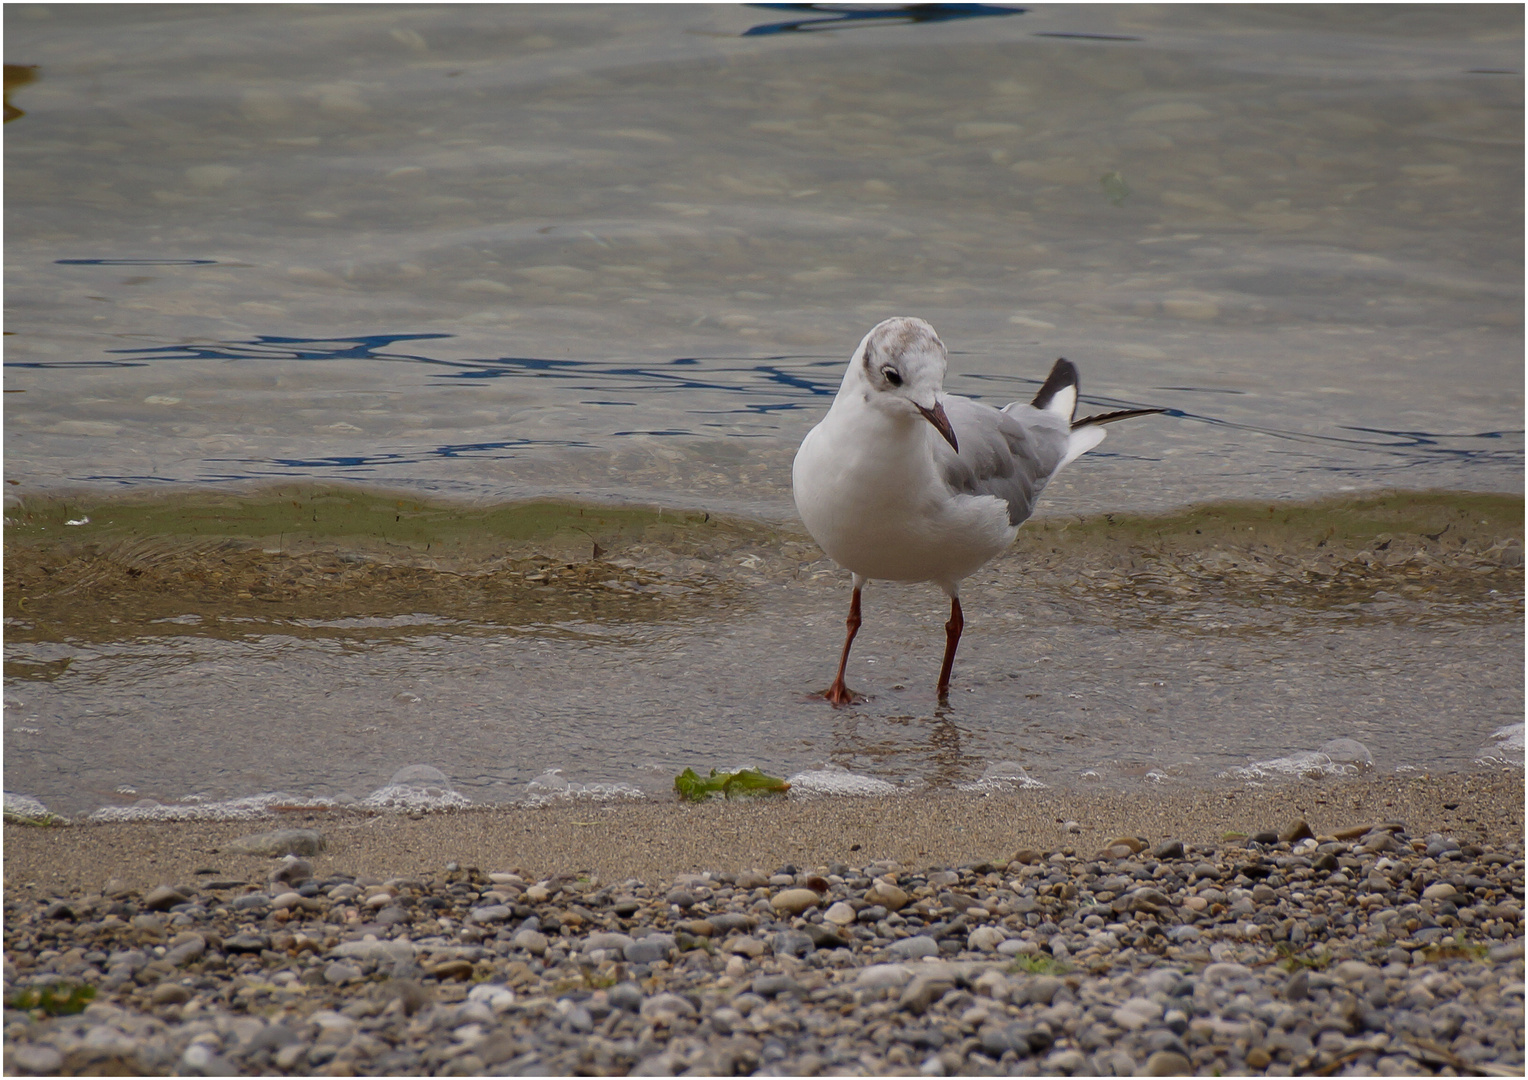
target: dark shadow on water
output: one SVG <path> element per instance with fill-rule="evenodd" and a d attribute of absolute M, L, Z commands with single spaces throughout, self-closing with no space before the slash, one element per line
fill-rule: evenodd
<path fill-rule="evenodd" d="M 144 258 L 68 258 L 55 260 L 55 264 L 62 265 L 119 266 L 171 266 L 220 265 L 219 260 L 199 258 L 160 258 L 146 257 Z"/>
<path fill-rule="evenodd" d="M 999 17 L 1024 14 L 1027 8 L 975 3 L 875 5 L 846 5 L 815 3 L 762 3 L 749 6 L 763 9 L 820 16 L 816 18 L 801 18 L 755 26 L 743 32 L 742 36 L 766 36 L 848 29 L 940 23 L 976 18 Z"/>

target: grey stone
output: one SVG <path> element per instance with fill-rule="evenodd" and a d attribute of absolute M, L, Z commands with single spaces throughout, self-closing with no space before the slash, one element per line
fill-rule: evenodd
<path fill-rule="evenodd" d="M 1304 1001 L 1310 998 L 1309 987 L 1310 977 L 1307 969 L 1301 968 L 1294 973 L 1287 981 L 1282 993 L 1286 1000 L 1292 1002 Z"/>
<path fill-rule="evenodd" d="M 7 1048 L 6 1057 L 9 1072 L 13 1069 L 23 1073 L 46 1075 L 58 1073 L 63 1066 L 64 1056 L 55 1048 L 45 1044 L 21 1043 Z"/>
<path fill-rule="evenodd" d="M 770 997 L 788 993 L 801 995 L 801 988 L 797 981 L 789 975 L 781 973 L 757 975 L 751 983 L 752 992 L 763 997 Z"/>
<path fill-rule="evenodd" d="M 695 1007 L 683 996 L 669 992 L 663 992 L 647 998 L 640 1004 L 640 1012 L 644 1018 L 666 1015 L 676 1017 L 692 1017 L 696 1015 Z"/>
<path fill-rule="evenodd" d="M 927 956 L 937 956 L 940 950 L 934 938 L 926 935 L 918 935 L 895 941 L 887 947 L 887 952 L 902 960 L 918 959 Z"/>
<path fill-rule="evenodd" d="M 269 876 L 269 883 L 296 886 L 311 879 L 313 875 L 313 866 L 310 860 L 293 855 L 287 855 Z"/>
<path fill-rule="evenodd" d="M 1183 843 L 1179 840 L 1169 839 L 1161 842 L 1154 848 L 1152 853 L 1154 857 L 1160 860 L 1179 859 L 1183 858 L 1185 851 Z"/>
<path fill-rule="evenodd" d="M 939 1000 L 954 987 L 954 979 L 951 974 L 944 972 L 918 972 L 903 990 L 899 1000 L 899 1006 L 916 1014 L 922 1014 L 934 1002 Z"/>
<path fill-rule="evenodd" d="M 161 885 L 148 893 L 141 901 L 141 907 L 149 911 L 165 911 L 174 906 L 187 902 L 188 898 L 185 893 L 173 887 L 166 885 Z"/>
<path fill-rule="evenodd" d="M 1042 975 L 1023 979 L 1010 995 L 1012 1000 L 1033 1004 L 1050 1005 L 1064 984 L 1061 979 L 1054 976 Z"/>
<path fill-rule="evenodd" d="M 850 943 L 843 935 L 830 924 L 807 923 L 802 932 L 806 934 L 816 948 L 830 949 L 848 947 Z"/>
<path fill-rule="evenodd" d="M 549 938 L 538 930 L 521 929 L 511 938 L 511 944 L 536 956 L 541 956 L 545 954 L 549 945 Z"/>
<path fill-rule="evenodd" d="M 739 913 L 719 913 L 708 917 L 707 920 L 718 934 L 726 934 L 732 931 L 751 932 L 755 924 L 755 920 Z"/>
<path fill-rule="evenodd" d="M 236 853 L 272 857 L 289 855 L 312 856 L 324 851 L 325 841 L 321 834 L 315 830 L 299 829 L 280 829 L 241 837 L 229 843 L 226 850 Z"/>
<path fill-rule="evenodd" d="M 584 942 L 584 949 L 591 952 L 598 949 L 609 951 L 624 952 L 625 948 L 632 943 L 633 939 L 626 934 L 611 932 L 596 932 L 588 935 Z"/>
<path fill-rule="evenodd" d="M 331 985 L 340 985 L 361 979 L 364 975 L 362 969 L 351 963 L 340 961 L 336 961 L 329 964 L 324 970 L 324 980 Z"/>
<path fill-rule="evenodd" d="M 204 955 L 207 940 L 199 934 L 188 934 L 185 939 L 177 944 L 173 942 L 163 959 L 163 961 L 176 967 L 190 962 Z"/>
<path fill-rule="evenodd" d="M 633 1012 L 638 1012 L 641 1008 L 645 996 L 641 990 L 634 982 L 620 982 L 609 988 L 607 992 L 607 1000 L 612 1008 Z"/>
<path fill-rule="evenodd" d="M 651 963 L 665 959 L 677 948 L 675 940 L 670 935 L 655 934 L 635 940 L 624 949 L 625 960 L 634 963 Z"/>
<path fill-rule="evenodd" d="M 771 935 L 770 943 L 774 955 L 799 957 L 814 952 L 816 947 L 812 937 L 802 931 L 788 930 Z"/>

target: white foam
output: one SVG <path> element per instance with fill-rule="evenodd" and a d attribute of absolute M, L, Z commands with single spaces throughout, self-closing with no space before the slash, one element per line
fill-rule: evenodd
<path fill-rule="evenodd" d="M 1025 789 L 1044 789 L 1047 785 L 1031 777 L 1022 765 L 1011 761 L 1002 761 L 988 765 L 979 780 L 955 784 L 956 790 L 984 793 Z"/>
<path fill-rule="evenodd" d="M 1525 725 L 1520 723 L 1499 728 L 1490 735 L 1492 742 L 1478 751 L 1475 760 L 1479 765 L 1502 765 L 1521 768 L 1525 762 Z"/>
<path fill-rule="evenodd" d="M 429 811 L 451 809 L 463 809 L 471 806 L 471 801 L 448 786 L 438 786 L 433 784 L 389 783 L 356 802 L 352 805 L 362 809 L 399 811 Z"/>
<path fill-rule="evenodd" d="M 583 799 L 594 801 L 604 801 L 618 799 L 645 798 L 647 793 L 633 785 L 621 783 L 595 783 L 587 784 L 572 782 L 562 775 L 562 769 L 548 769 L 528 783 L 522 805 L 540 806 L 559 801 Z"/>
<path fill-rule="evenodd" d="M 8 818 L 13 817 L 51 824 L 69 824 L 68 819 L 49 811 L 41 801 L 32 796 L 7 791 L 3 792 L 3 813 Z"/>
<path fill-rule="evenodd" d="M 421 764 L 406 766 L 398 770 L 389 780 L 388 785 L 431 786 L 450 788 L 450 779 L 443 771 L 433 766 Z"/>
<path fill-rule="evenodd" d="M 844 768 L 831 766 L 821 769 L 803 771 L 788 777 L 791 795 L 882 796 L 900 793 L 901 789 L 885 780 L 853 773 Z"/>
<path fill-rule="evenodd" d="M 1366 747 L 1355 740 L 1343 738 L 1329 741 L 1315 751 L 1304 751 L 1231 769 L 1218 774 L 1219 778 L 1255 781 L 1299 776 L 1314 779 L 1332 776 L 1355 775 L 1373 767 L 1372 756 Z"/>
<path fill-rule="evenodd" d="M 282 792 L 272 792 L 221 801 L 206 801 L 193 804 L 162 804 L 152 799 L 143 799 L 131 806 L 105 807 L 91 814 L 87 820 L 94 822 L 219 820 L 243 820 L 268 816 L 278 809 L 328 809 L 335 805 L 332 799 L 313 797 L 298 797 Z"/>

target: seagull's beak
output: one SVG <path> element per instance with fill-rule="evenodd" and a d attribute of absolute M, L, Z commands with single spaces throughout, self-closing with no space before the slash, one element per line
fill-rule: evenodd
<path fill-rule="evenodd" d="M 942 404 L 936 400 L 934 407 L 930 409 L 915 404 L 919 411 L 958 454 L 959 449 L 956 437 Z"/>

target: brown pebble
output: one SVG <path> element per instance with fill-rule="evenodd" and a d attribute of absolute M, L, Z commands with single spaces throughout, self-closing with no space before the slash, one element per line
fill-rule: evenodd
<path fill-rule="evenodd" d="M 798 915 L 803 911 L 817 904 L 820 898 L 819 893 L 807 888 L 794 888 L 782 891 L 771 899 L 771 904 L 776 910 Z"/>
<path fill-rule="evenodd" d="M 154 1005 L 174 1005 L 183 1004 L 191 998 L 192 992 L 189 988 L 177 982 L 164 982 L 157 985 L 151 993 L 151 1000 Z"/>
<path fill-rule="evenodd" d="M 1365 835 L 1373 829 L 1373 824 L 1358 825 L 1332 831 L 1332 835 L 1336 840 L 1347 841 L 1355 840 Z"/>
<path fill-rule="evenodd" d="M 877 880 L 865 894 L 865 900 L 872 905 L 880 905 L 891 911 L 898 911 L 910 901 L 909 895 L 899 887 L 883 881 Z"/>
<path fill-rule="evenodd" d="M 464 959 L 455 959 L 445 961 L 428 970 L 430 974 L 441 980 L 470 978 L 474 970 L 472 963 Z"/>
<path fill-rule="evenodd" d="M 1016 851 L 1013 855 L 1010 861 L 1016 862 L 1026 865 L 1032 865 L 1041 862 L 1045 857 L 1043 853 L 1037 850 L 1027 848 Z"/>
<path fill-rule="evenodd" d="M 1314 834 L 1306 820 L 1302 817 L 1297 819 L 1279 833 L 1279 840 L 1288 843 L 1293 843 L 1310 838 L 1314 838 Z"/>
<path fill-rule="evenodd" d="M 172 886 L 163 885 L 149 892 L 143 899 L 141 905 L 147 911 L 164 911 L 176 905 L 187 902 L 187 898 L 184 893 Z"/>
<path fill-rule="evenodd" d="M 1145 1076 L 1185 1076 L 1193 1074 L 1193 1067 L 1189 1058 L 1179 1052 L 1163 1050 L 1152 1053 L 1145 1064 Z"/>

